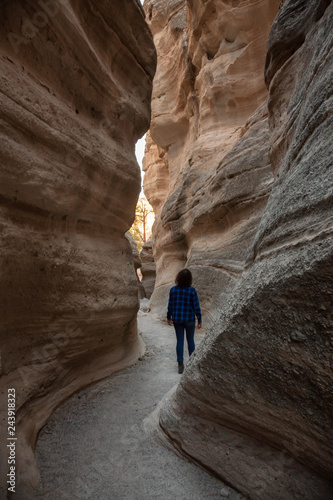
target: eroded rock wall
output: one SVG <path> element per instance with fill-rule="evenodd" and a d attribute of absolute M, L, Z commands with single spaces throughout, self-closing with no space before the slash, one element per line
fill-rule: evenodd
<path fill-rule="evenodd" d="M 333 118 L 332 112 L 333 70 L 333 2 L 327 1 L 290 0 L 283 3 L 274 23 L 269 37 L 265 76 L 269 88 L 268 103 L 269 116 L 270 158 L 274 173 L 273 188 L 250 249 L 246 249 L 246 267 L 235 288 L 221 308 L 221 314 L 189 363 L 174 396 L 164 404 L 160 417 L 160 426 L 181 451 L 214 472 L 251 499 L 293 500 L 298 499 L 327 500 L 333 498 L 333 371 L 332 317 L 333 303 L 333 234 L 332 230 L 333 210 L 332 142 Z M 239 154 L 239 163 L 244 162 L 244 155 Z"/>
<path fill-rule="evenodd" d="M 263 73 L 268 33 L 278 7 L 278 1 L 181 1 L 162 2 L 155 0 L 146 0 L 144 5 L 157 49 L 158 63 L 153 89 L 151 125 L 146 147 L 144 188 L 146 196 L 154 208 L 156 219 L 153 231 L 154 241 L 154 255 L 157 268 L 156 286 L 151 299 L 152 314 L 165 319 L 168 293 L 178 271 L 185 266 L 191 267 L 202 307 L 205 325 L 210 324 L 216 316 L 221 304 L 239 279 L 244 267 L 246 255 L 269 195 L 273 178 L 269 158 L 267 107 L 265 103 L 267 93 Z"/>
<path fill-rule="evenodd" d="M 136 0 L 92 2 L 75 0 L 49 1 L 16 0 L 1 2 L 0 13 L 1 35 L 1 183 L 0 192 L 1 260 L 1 411 L 1 422 L 5 419 L 7 388 L 16 390 L 16 488 L 23 488 L 23 498 L 28 498 L 30 486 L 38 481 L 38 472 L 35 466 L 33 448 L 39 430 L 57 405 L 76 390 L 133 362 L 143 351 L 137 336 L 136 315 L 138 308 L 137 285 L 130 246 L 124 235 L 133 222 L 136 202 L 140 191 L 140 171 L 134 156 L 134 144 L 149 126 L 151 90 L 156 61 L 154 45 L 140 3 Z M 7 464 L 6 447 L 1 445 L 2 485 L 6 482 Z"/>
<path fill-rule="evenodd" d="M 154 289 L 156 277 L 156 267 L 154 259 L 153 250 L 153 241 L 150 237 L 145 244 L 144 244 L 140 253 L 140 257 L 142 265 L 142 281 L 141 283 L 143 287 L 145 292 L 145 296 L 150 299 Z"/>
<path fill-rule="evenodd" d="M 138 298 L 141 299 L 145 297 L 145 290 L 139 278 L 138 272 L 141 272 L 142 264 L 139 251 L 136 243 L 134 239 L 129 231 L 127 231 L 126 236 L 126 237 L 130 244 L 132 252 L 132 255 L 135 272 L 137 278 Z"/>

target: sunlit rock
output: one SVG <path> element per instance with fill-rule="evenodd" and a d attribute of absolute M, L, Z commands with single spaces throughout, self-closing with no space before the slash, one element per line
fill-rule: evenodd
<path fill-rule="evenodd" d="M 146 0 L 144 4 L 148 21 L 153 33 L 158 55 L 158 65 L 153 87 L 151 128 L 148 136 L 144 164 L 145 175 L 144 184 L 145 194 L 154 208 L 156 219 L 153 231 L 156 268 L 156 284 L 151 300 L 152 315 L 165 319 L 168 294 L 178 271 L 187 265 L 192 270 L 203 311 L 204 325 L 210 324 L 217 315 L 221 304 L 238 281 L 244 268 L 246 256 L 269 196 L 273 178 L 269 157 L 269 141 L 266 99 L 267 93 L 263 73 L 265 60 L 267 36 L 277 10 L 277 1 L 226 2 L 216 1 L 211 2 L 175 0 L 167 2 Z"/>

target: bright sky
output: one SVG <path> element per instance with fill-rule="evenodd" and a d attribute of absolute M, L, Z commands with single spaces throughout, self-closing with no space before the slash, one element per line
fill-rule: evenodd
<path fill-rule="evenodd" d="M 142 164 L 142 160 L 144 155 L 145 145 L 146 135 L 144 135 L 136 144 L 135 148 L 135 152 L 137 160 L 141 169 L 142 181 L 143 179 Z M 144 0 L 140 0 L 141 4 L 145 3 L 144 2 Z M 140 194 L 143 195 L 143 192 Z"/>
<path fill-rule="evenodd" d="M 144 156 L 145 145 L 146 135 L 144 135 L 141 139 L 137 141 L 135 148 L 135 152 L 137 160 L 141 169 L 141 173 L 142 181 L 143 183 L 143 176 L 144 174 L 142 170 L 142 160 Z M 142 189 L 140 196 L 142 196 L 144 195 L 143 191 Z"/>
<path fill-rule="evenodd" d="M 144 156 L 145 144 L 146 135 L 145 135 L 139 140 L 138 140 L 135 147 L 135 151 L 136 157 L 141 169 L 142 169 L 142 160 Z"/>
<path fill-rule="evenodd" d="M 144 155 L 145 147 L 146 135 L 145 135 L 138 141 L 137 142 L 135 148 L 135 152 L 137 160 L 141 169 L 141 173 L 142 181 L 143 183 L 143 178 L 144 174 L 142 170 L 142 160 Z M 148 227 L 148 234 L 151 234 L 152 227 L 155 217 L 153 213 L 152 213 L 148 215 L 147 225 Z M 141 188 L 140 198 L 145 196 L 143 190 L 143 188 Z"/>

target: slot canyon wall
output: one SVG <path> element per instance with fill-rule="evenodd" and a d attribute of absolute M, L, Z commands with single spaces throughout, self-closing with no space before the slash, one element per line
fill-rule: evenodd
<path fill-rule="evenodd" d="M 206 337 L 192 357 L 175 393 L 166 399 L 160 413 L 159 423 L 166 436 L 180 452 L 208 469 L 252 500 L 331 500 L 333 496 L 333 237 L 333 179 L 332 175 L 333 87 L 333 3 L 329 0 L 290 0 L 279 2 L 191 0 L 169 2 L 170 10 L 157 0 L 146 0 L 144 6 L 153 32 L 158 54 L 158 65 L 153 92 L 151 128 L 146 151 L 145 193 L 151 204 L 156 206 L 157 218 L 154 229 L 154 244 L 157 267 L 157 285 L 151 300 L 151 307 L 157 316 L 164 317 L 167 294 L 177 270 L 185 265 L 191 268 L 204 312 L 204 321 L 213 323 Z M 167 44 L 175 47 L 168 54 Z M 263 84 L 264 73 L 268 96 Z M 266 51 L 266 35 L 270 32 Z"/>
<path fill-rule="evenodd" d="M 153 242 L 151 237 L 144 244 L 140 253 L 140 257 L 142 265 L 141 272 L 142 270 L 142 279 L 141 283 L 145 291 L 145 297 L 149 299 L 153 293 L 155 284 L 156 276 L 156 267 L 154 259 L 153 250 Z"/>
<path fill-rule="evenodd" d="M 224 301 L 239 279 L 244 267 L 246 256 L 269 196 L 273 180 L 269 157 L 269 137 L 266 99 L 267 93 L 263 74 L 268 33 L 278 9 L 278 2 L 274 0 L 243 2 L 174 0 L 167 3 L 156 0 L 146 0 L 144 6 L 158 53 L 158 62 L 152 97 L 152 119 L 147 141 L 144 162 L 144 191 L 155 212 L 156 219 L 153 231 L 156 268 L 156 284 L 150 303 L 153 315 L 165 319 L 169 289 L 180 269 L 187 266 L 192 269 L 204 316 L 204 326 L 212 323 Z"/>
<path fill-rule="evenodd" d="M 37 482 L 39 476 L 34 457 L 34 447 L 38 432 L 57 405 L 75 391 L 132 363 L 143 353 L 143 347 L 137 335 L 136 316 L 138 308 L 137 283 L 130 246 L 125 236 L 134 219 L 135 206 L 140 190 L 140 170 L 134 155 L 135 143 L 149 127 L 152 83 L 156 65 L 156 52 L 141 4 L 138 0 L 106 1 L 61 0 L 55 1 L 10 0 L 0 3 L 1 44 L 1 185 L 0 189 L 1 265 L 1 465 L 1 485 L 5 488 L 7 469 L 6 441 L 7 431 L 7 389 L 14 388 L 16 392 L 16 479 L 18 483 L 15 498 L 29 498 L 29 488 Z"/>
<path fill-rule="evenodd" d="M 128 231 L 125 235 L 130 244 L 132 252 L 132 255 L 135 272 L 137 278 L 138 298 L 141 299 L 145 297 L 145 290 L 143 285 L 139 278 L 138 271 L 139 269 L 141 272 L 142 266 L 142 262 L 140 257 L 140 253 L 136 243 L 130 232 Z"/>

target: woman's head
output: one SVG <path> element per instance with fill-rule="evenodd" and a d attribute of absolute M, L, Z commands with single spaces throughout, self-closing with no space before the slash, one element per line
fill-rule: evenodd
<path fill-rule="evenodd" d="M 178 273 L 175 281 L 178 286 L 183 287 L 188 287 L 192 285 L 192 275 L 190 271 L 190 270 L 185 268 Z"/>

